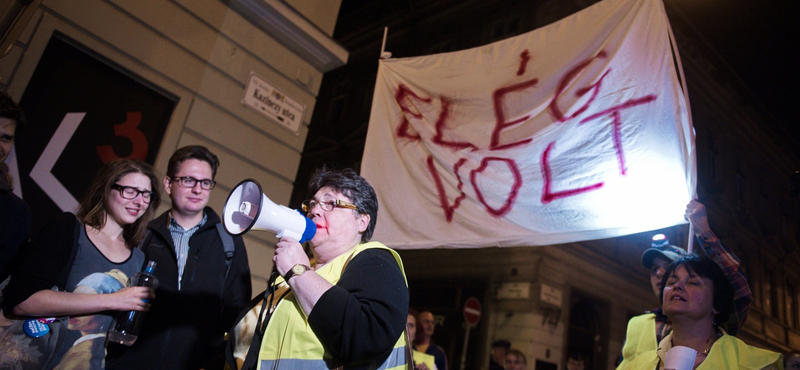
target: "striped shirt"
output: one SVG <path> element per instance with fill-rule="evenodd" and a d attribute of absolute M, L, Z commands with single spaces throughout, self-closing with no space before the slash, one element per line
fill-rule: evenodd
<path fill-rule="evenodd" d="M 179 225 L 175 219 L 171 217 L 168 227 L 174 243 L 175 251 L 177 257 L 178 275 L 178 290 L 181 290 L 181 282 L 184 271 L 189 250 L 189 240 L 195 232 L 207 222 L 207 215 L 204 213 L 203 219 L 196 225 L 188 230 Z"/>

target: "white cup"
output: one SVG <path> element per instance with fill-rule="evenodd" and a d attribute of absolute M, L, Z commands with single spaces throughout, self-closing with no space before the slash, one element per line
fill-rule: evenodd
<path fill-rule="evenodd" d="M 683 346 L 674 346 L 666 354 L 665 365 L 665 369 L 680 370 L 692 370 L 696 359 L 697 351 L 691 348 Z"/>

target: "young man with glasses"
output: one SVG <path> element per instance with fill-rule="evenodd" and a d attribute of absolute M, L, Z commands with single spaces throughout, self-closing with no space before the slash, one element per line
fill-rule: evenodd
<path fill-rule="evenodd" d="M 106 369 L 206 369 L 223 368 L 225 335 L 232 326 L 238 314 L 249 303 L 252 293 L 249 267 L 244 242 L 240 236 L 232 237 L 216 226 L 221 223 L 220 217 L 207 205 L 212 191 L 216 184 L 214 180 L 219 162 L 217 157 L 203 146 L 187 146 L 177 150 L 170 159 L 164 183 L 165 190 L 171 200 L 171 209 L 149 223 L 149 233 L 142 246 L 147 261 L 152 260 L 157 262 L 155 274 L 160 282 L 150 310 L 146 316 L 141 333 L 132 347 L 109 346 Z M 226 254 L 225 238 L 234 245 L 232 254 Z"/>

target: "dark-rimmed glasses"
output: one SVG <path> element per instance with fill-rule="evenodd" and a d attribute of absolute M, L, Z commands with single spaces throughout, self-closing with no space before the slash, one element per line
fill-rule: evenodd
<path fill-rule="evenodd" d="M 211 190 L 215 187 L 216 183 L 215 181 L 210 179 L 205 179 L 201 180 L 188 176 L 184 177 L 177 177 L 171 178 L 171 181 L 179 182 L 178 183 L 181 187 L 188 188 L 194 188 L 198 182 L 200 183 L 202 190 Z"/>
<path fill-rule="evenodd" d="M 338 199 L 325 201 L 319 201 L 315 199 L 308 199 L 303 202 L 301 206 L 302 210 L 307 214 L 309 214 L 313 208 L 319 205 L 322 210 L 327 212 L 331 211 L 335 208 L 346 208 L 350 209 L 357 210 L 357 206 L 351 203 L 346 202 Z"/>
<path fill-rule="evenodd" d="M 111 188 L 119 191 L 122 198 L 132 200 L 136 198 L 140 194 L 142 195 L 142 199 L 144 203 L 150 203 L 153 192 L 145 190 L 140 190 L 134 187 L 129 186 L 125 186 L 117 184 L 113 184 Z"/>

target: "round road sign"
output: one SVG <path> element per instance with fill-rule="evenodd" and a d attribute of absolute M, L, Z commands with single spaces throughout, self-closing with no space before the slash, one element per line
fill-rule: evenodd
<path fill-rule="evenodd" d="M 481 313 L 481 305 L 479 301 L 474 297 L 469 297 L 465 303 L 463 311 L 464 318 L 467 323 L 472 326 L 476 325 L 479 322 Z"/>

